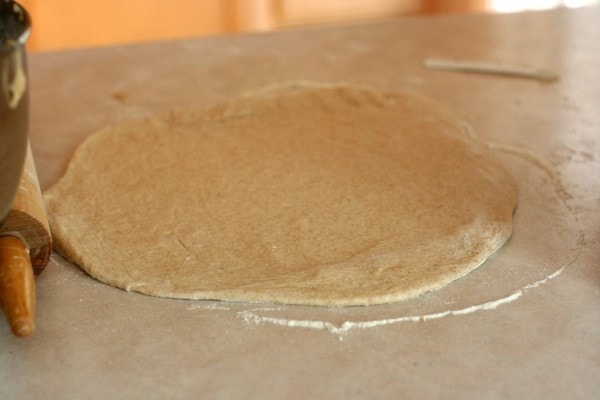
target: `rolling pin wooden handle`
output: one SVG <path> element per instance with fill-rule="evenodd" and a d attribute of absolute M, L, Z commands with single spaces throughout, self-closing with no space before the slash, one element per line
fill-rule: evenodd
<path fill-rule="evenodd" d="M 4 313 L 13 333 L 19 337 L 27 337 L 34 331 L 35 297 L 35 289 L 33 271 L 29 255 L 29 250 L 23 241 L 16 237 L 7 235 L 0 237 L 0 295 L 0 305 Z"/>
<path fill-rule="evenodd" d="M 4 312 L 14 334 L 21 337 L 25 337 L 32 333 L 34 326 L 35 291 L 34 276 L 39 275 L 49 262 L 52 246 L 50 232 L 44 205 L 30 148 L 27 154 L 19 188 L 12 206 L 0 227 L 0 305 Z"/>

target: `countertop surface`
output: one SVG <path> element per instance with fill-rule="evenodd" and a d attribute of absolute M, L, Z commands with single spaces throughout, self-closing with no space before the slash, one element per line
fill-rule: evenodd
<path fill-rule="evenodd" d="M 486 15 L 401 18 L 371 23 L 251 35 L 222 37 L 29 55 L 31 107 L 30 136 L 43 190 L 58 180 L 75 148 L 90 134 L 107 125 L 184 107 L 202 107 L 232 99 L 250 90 L 285 81 L 347 82 L 389 89 L 408 89 L 437 99 L 468 121 L 515 176 L 520 193 L 512 240 L 479 269 L 442 290 L 406 302 L 374 307 L 327 308 L 162 299 L 127 292 L 99 283 L 56 254 L 37 282 L 37 331 L 26 340 L 13 338 L 6 323 L 0 323 L 0 399 L 265 398 L 598 398 L 600 394 L 600 78 L 600 8 L 496 16 Z M 503 77 L 426 70 L 423 66 L 424 57 L 442 57 L 483 61 L 556 71 L 561 79 L 552 83 Z"/>

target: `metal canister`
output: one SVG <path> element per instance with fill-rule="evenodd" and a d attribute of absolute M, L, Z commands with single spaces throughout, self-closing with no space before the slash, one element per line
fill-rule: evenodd
<path fill-rule="evenodd" d="M 28 137 L 28 83 L 25 45 L 30 33 L 30 17 L 22 6 L 11 0 L 0 0 L 0 224 L 9 211 L 20 181 L 26 152 Z"/>

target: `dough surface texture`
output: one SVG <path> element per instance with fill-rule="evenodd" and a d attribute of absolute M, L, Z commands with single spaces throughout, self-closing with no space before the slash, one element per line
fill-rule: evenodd
<path fill-rule="evenodd" d="M 56 249 L 98 280 L 120 288 L 161 297 L 336 306 L 382 304 L 410 298 L 446 285 L 478 267 L 510 238 L 517 194 L 514 181 L 485 144 L 472 134 L 467 125 L 438 103 L 414 94 L 385 91 L 349 85 L 290 84 L 262 90 L 227 103 L 200 110 L 181 111 L 106 128 L 89 137 L 76 151 L 63 178 L 45 194 Z"/>

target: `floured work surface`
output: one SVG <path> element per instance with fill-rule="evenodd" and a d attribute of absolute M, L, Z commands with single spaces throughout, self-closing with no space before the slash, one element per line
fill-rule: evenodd
<path fill-rule="evenodd" d="M 45 195 L 56 245 L 61 252 L 99 280 L 124 289 L 164 297 L 323 305 L 365 305 L 400 301 L 439 288 L 475 269 L 510 237 L 517 192 L 511 176 L 463 122 L 435 102 L 415 95 L 341 85 L 321 86 L 295 84 L 267 89 L 233 102 L 201 111 L 178 112 L 108 128 L 90 137 L 75 154 L 64 178 Z"/>
<path fill-rule="evenodd" d="M 360 26 L 290 31 L 276 34 L 222 37 L 68 52 L 32 54 L 29 61 L 32 98 L 30 134 L 41 185 L 45 190 L 58 181 L 77 145 L 99 128 L 177 108 L 204 107 L 237 98 L 241 93 L 277 80 L 345 81 L 398 90 L 406 88 L 439 100 L 472 124 L 478 134 L 489 141 L 533 151 L 550 164 L 573 199 L 562 202 L 546 172 L 518 155 L 493 150 L 518 183 L 518 204 L 510 240 L 480 267 L 446 287 L 406 301 L 367 307 L 318 307 L 162 299 L 125 291 L 100 283 L 57 254 L 37 281 L 37 333 L 26 341 L 15 339 L 6 324 L 0 324 L 0 398 L 195 398 L 200 393 L 211 398 L 375 397 L 392 399 L 402 392 L 408 398 L 475 398 L 479 397 L 595 399 L 599 390 L 598 363 L 600 309 L 598 288 L 600 163 L 598 138 L 600 90 L 592 90 L 600 63 L 596 49 L 600 31 L 588 28 L 600 17 L 600 9 L 582 11 L 562 10 L 504 15 L 472 15 L 429 18 L 407 18 Z M 561 80 L 548 85 L 526 80 L 427 71 L 420 62 L 429 55 L 506 62 L 558 70 Z M 485 306 L 467 314 L 454 312 L 506 298 L 495 310 Z M 325 330 L 334 326 L 348 332 L 339 339 Z M 323 329 L 302 329 L 294 321 L 308 321 L 302 325 Z M 415 318 L 428 315 L 448 315 L 438 319 Z"/>

